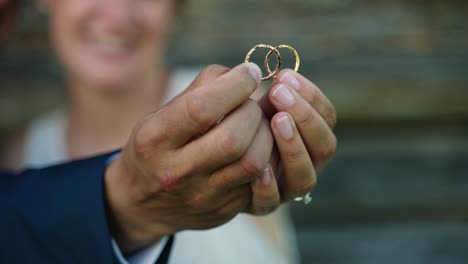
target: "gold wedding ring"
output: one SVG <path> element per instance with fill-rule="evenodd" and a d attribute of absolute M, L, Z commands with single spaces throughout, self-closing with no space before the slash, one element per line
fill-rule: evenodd
<path fill-rule="evenodd" d="M 294 71 L 298 72 L 300 65 L 300 58 L 298 52 L 292 47 L 288 45 L 279 45 L 275 47 L 265 44 L 258 44 L 253 48 L 249 51 L 245 59 L 246 63 L 250 61 L 252 54 L 259 48 L 265 48 L 270 50 L 265 57 L 264 64 L 265 69 L 268 73 L 268 75 L 262 78 L 262 81 L 271 79 L 276 77 L 280 70 L 282 62 L 281 55 L 278 49 L 286 49 L 290 50 L 295 58 L 295 64 Z M 272 54 L 274 54 L 277 59 L 277 64 L 274 70 L 272 72 L 269 64 L 270 60 Z"/>
<path fill-rule="evenodd" d="M 298 52 L 292 47 L 288 45 L 280 45 L 274 48 L 279 49 L 287 49 L 291 51 L 292 52 L 295 59 L 295 66 L 294 71 L 298 72 L 300 65 L 300 58 Z M 265 62 L 265 66 L 268 72 L 271 72 L 269 65 L 267 62 L 268 61 L 272 54 L 272 50 L 270 50 L 266 56 Z"/>
<path fill-rule="evenodd" d="M 281 65 L 281 58 L 280 54 L 276 48 L 270 45 L 264 44 L 258 44 L 249 51 L 245 59 L 245 63 L 250 62 L 250 59 L 253 53 L 259 48 L 264 48 L 269 49 L 269 53 L 271 58 L 271 53 L 274 53 L 277 59 L 277 63 L 276 67 L 274 71 L 268 70 L 269 75 L 266 76 L 262 78 L 262 81 L 268 80 L 272 78 L 277 75 L 280 69 Z M 269 58 L 265 57 L 265 64 L 267 65 L 269 62 Z M 269 66 L 268 64 L 268 69 L 270 69 Z"/>

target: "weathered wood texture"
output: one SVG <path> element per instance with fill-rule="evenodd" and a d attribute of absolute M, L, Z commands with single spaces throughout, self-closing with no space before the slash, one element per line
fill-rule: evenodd
<path fill-rule="evenodd" d="M 312 205 L 308 207 L 292 206 L 294 219 L 297 224 L 301 251 L 306 263 L 462 263 L 467 258 L 468 186 L 468 2 L 460 0 L 435 1 L 383 0 L 370 1 L 330 0 L 236 0 L 190 0 L 187 11 L 168 55 L 168 62 L 177 65 L 203 65 L 213 63 L 233 65 L 241 62 L 249 49 L 257 43 L 291 44 L 299 50 L 303 62 L 301 72 L 316 82 L 336 105 L 339 115 L 338 135 L 339 149 L 336 158 L 319 180 Z M 63 103 L 64 94 L 60 69 L 54 61 L 48 46 L 45 18 L 30 8 L 23 11 L 21 23 L 7 46 L 0 54 L 0 137 L 41 112 Z"/>

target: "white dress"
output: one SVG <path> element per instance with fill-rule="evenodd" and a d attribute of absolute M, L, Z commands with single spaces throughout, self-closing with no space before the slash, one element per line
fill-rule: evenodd
<path fill-rule="evenodd" d="M 284 210 L 277 211 L 284 219 L 284 228 L 289 237 L 287 244 L 292 256 L 286 256 L 281 254 L 256 225 L 252 220 L 251 216 L 240 214 L 225 225 L 213 229 L 202 231 L 184 231 L 177 234 L 169 264 L 199 263 L 204 264 L 257 264 L 261 263 L 276 264 L 291 264 L 291 259 L 296 260 L 292 262 L 297 264 L 299 259 L 293 229 L 288 216 Z M 69 160 L 65 148 L 65 124 L 66 114 L 62 110 L 57 110 L 33 121 L 28 130 L 26 138 L 23 163 L 23 167 L 36 168 L 52 165 Z M 164 104 L 173 98 L 189 85 L 199 72 L 199 70 L 187 69 L 181 69 L 174 72 L 169 83 L 169 87 Z"/>

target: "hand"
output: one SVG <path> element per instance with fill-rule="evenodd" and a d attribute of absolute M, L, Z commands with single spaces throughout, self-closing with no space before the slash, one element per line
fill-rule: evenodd
<path fill-rule="evenodd" d="M 279 179 L 279 184 L 282 201 L 305 195 L 313 189 L 317 180 L 317 174 L 322 171 L 333 156 L 336 150 L 337 140 L 332 130 L 335 126 L 337 117 L 335 108 L 317 86 L 299 74 L 291 70 L 284 70 L 279 73 L 268 94 L 259 101 L 263 111 L 271 120 L 271 125 L 278 151 L 271 156 L 275 157 L 279 155 L 280 159 L 273 159 L 271 163 L 275 177 Z M 258 199 L 260 206 L 265 199 Z M 270 211 L 276 207 L 271 206 Z"/>
<path fill-rule="evenodd" d="M 260 82 L 260 69 L 254 64 L 243 64 L 231 70 L 217 66 L 207 67 L 184 94 L 180 95 L 159 111 L 149 115 L 137 125 L 128 143 L 124 148 L 119 158 L 113 161 L 106 172 L 105 183 L 113 234 L 122 249 L 128 251 L 142 247 L 164 236 L 185 229 L 203 229 L 215 227 L 228 221 L 239 212 L 245 210 L 251 200 L 250 184 L 258 173 L 262 173 L 270 158 L 273 140 L 268 124 L 258 104 L 249 98 Z"/>
<path fill-rule="evenodd" d="M 257 138 L 260 140 L 253 142 L 255 143 L 244 156 L 244 166 L 255 176 L 255 180 L 251 183 L 252 199 L 248 207 L 243 211 L 253 215 L 264 215 L 270 213 L 279 206 L 281 202 L 277 182 L 271 166 L 266 166 L 265 161 L 257 157 L 262 157 L 259 152 L 265 150 L 260 146 L 270 146 L 272 143 L 273 137 L 270 126 L 270 122 L 264 115 L 259 130 L 262 131 L 263 136 Z M 195 87 L 201 83 L 209 81 L 210 75 L 206 74 L 202 74 L 194 80 Z M 216 65 L 208 69 L 222 73 L 227 73 L 230 69 L 224 66 Z M 278 162 L 279 158 L 277 151 L 271 151 L 270 162 L 268 163 L 275 164 Z"/>

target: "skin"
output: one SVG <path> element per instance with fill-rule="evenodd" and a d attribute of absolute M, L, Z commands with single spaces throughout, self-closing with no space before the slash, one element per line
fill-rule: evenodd
<path fill-rule="evenodd" d="M 163 53 L 166 49 L 170 26 L 176 10 L 175 1 L 169 0 L 140 0 L 136 1 L 124 0 L 106 0 L 102 1 L 86 0 L 82 1 L 64 0 L 45 0 L 40 2 L 50 16 L 50 29 L 52 42 L 65 68 L 70 92 L 70 107 L 67 115 L 66 134 L 66 148 L 70 158 L 79 158 L 123 147 L 137 121 L 160 105 L 167 89 L 167 80 L 170 73 L 163 63 Z"/>
<path fill-rule="evenodd" d="M 141 78 L 146 79 L 156 67 L 161 67 L 164 50 L 175 10 L 175 2 L 171 0 L 140 0 L 136 1 L 122 0 L 105 0 L 99 1 L 89 0 L 77 1 L 43 0 L 42 5 L 46 7 L 50 16 L 50 27 L 53 44 L 68 73 L 73 80 L 79 82 L 79 86 L 84 89 L 92 89 L 96 93 L 111 93 L 115 96 L 121 94 L 123 96 L 132 91 L 131 85 L 139 82 Z"/>
<path fill-rule="evenodd" d="M 73 97 L 67 137 L 72 157 L 79 157 L 90 152 L 75 146 L 91 146 L 95 154 L 97 145 L 103 150 L 120 147 L 108 142 L 126 142 L 121 156 L 112 162 L 105 174 L 105 186 L 112 232 L 122 250 L 131 252 L 158 240 L 163 236 L 187 229 L 206 229 L 223 224 L 240 212 L 262 215 L 272 212 L 282 203 L 311 191 L 316 184 L 318 175 L 332 157 L 336 149 L 336 139 L 332 131 L 336 121 L 336 110 L 318 87 L 301 75 L 288 70 L 282 71 L 267 94 L 257 102 L 249 98 L 258 85 L 261 70 L 251 64 L 243 64 L 233 69 L 217 65 L 207 67 L 184 93 L 159 110 L 153 111 L 164 94 L 164 89 L 153 89 L 164 84 L 161 54 L 154 50 L 154 45 L 164 48 L 167 23 L 151 19 L 164 19 L 170 24 L 173 8 L 172 2 L 167 0 L 156 1 L 144 0 L 65 1 L 51 0 L 44 2 L 49 9 L 54 42 L 61 58 L 66 62 Z M 95 39 L 109 36 L 124 39 L 126 48 L 112 49 Z M 285 90 L 290 92 L 288 103 L 282 102 L 280 95 L 286 95 Z M 124 12 L 129 4 L 135 13 Z M 160 32 L 158 37 L 147 32 Z M 132 132 L 125 127 L 134 128 Z"/>
<path fill-rule="evenodd" d="M 258 85 L 260 71 L 255 79 L 250 72 L 258 67 L 251 64 L 243 64 L 219 76 L 219 66 L 211 66 L 202 73 L 201 81 L 195 81 L 187 92 L 176 98 L 167 106 L 148 116 L 137 126 L 121 156 L 110 165 L 105 177 L 116 233 L 122 234 L 116 238 L 120 246 L 127 250 L 133 250 L 155 241 L 166 235 L 186 229 L 204 229 L 217 226 L 228 221 L 240 211 L 256 214 L 270 212 L 280 204 L 280 200 L 284 201 L 311 191 L 316 182 L 316 172 L 312 160 L 321 166 L 329 160 L 336 147 L 336 140 L 324 118 L 335 116 L 334 109 L 325 98 L 320 96 L 312 102 L 326 105 L 320 114 L 298 94 L 294 95 L 299 102 L 288 107 L 290 112 L 276 112 L 271 121 L 271 126 L 284 172 L 280 195 L 274 179 L 279 172 L 274 164 L 267 165 L 272 156 L 271 144 L 256 144 L 257 141 L 269 142 L 268 133 L 263 133 L 264 129 L 269 131 L 263 110 L 259 104 L 248 98 Z M 272 174 L 272 181 L 264 186 L 254 183 L 251 196 L 251 186 L 244 183 L 252 180 L 252 176 L 266 169 Z M 300 88 L 304 94 L 313 94 L 319 89 L 305 79 L 300 79 Z M 321 137 L 332 142 L 315 146 L 320 139 L 315 137 L 310 129 L 317 128 L 329 132 Z M 290 123 L 292 132 L 287 138 L 281 132 L 288 124 L 280 120 L 285 116 Z M 271 92 L 267 97 L 274 106 Z M 215 125 L 223 117 L 223 121 Z"/>

